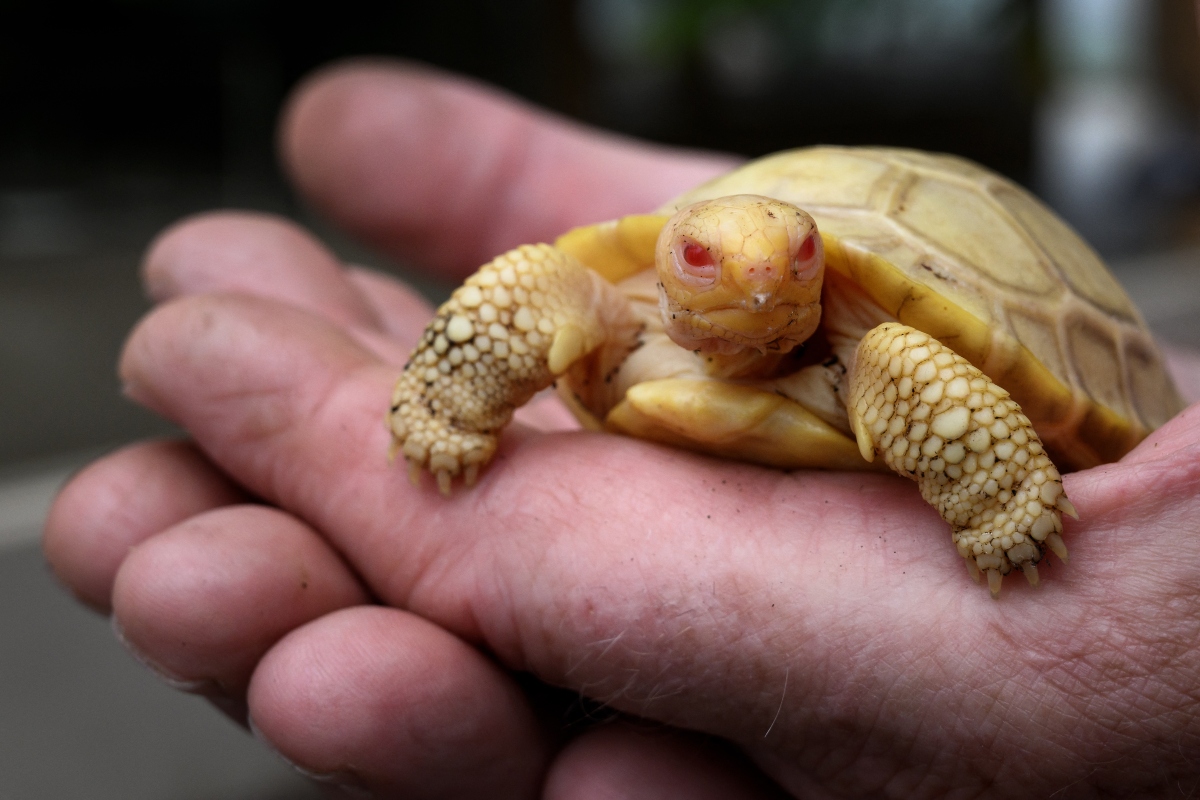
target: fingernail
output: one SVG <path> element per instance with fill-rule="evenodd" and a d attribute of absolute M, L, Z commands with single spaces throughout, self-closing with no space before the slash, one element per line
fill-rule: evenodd
<path fill-rule="evenodd" d="M 148 405 L 149 395 L 144 386 L 128 375 L 121 375 L 121 381 L 120 390 L 123 397 L 139 405 Z"/>
<path fill-rule="evenodd" d="M 149 657 L 131 642 L 126 635 L 117 617 L 113 614 L 110 618 L 110 623 L 115 636 L 135 660 L 151 671 L 170 687 L 180 691 L 195 694 L 208 694 L 215 691 L 220 694 L 224 693 L 219 684 L 211 679 L 193 679 L 185 678 L 164 667 Z"/>
<path fill-rule="evenodd" d="M 370 798 L 376 796 L 368 788 L 360 776 L 349 770 L 318 771 L 301 766 L 284 755 L 259 729 L 251 716 L 247 716 L 247 726 L 253 736 L 283 762 L 305 778 L 321 785 L 338 790 L 349 797 L 362 798 Z"/>
<path fill-rule="evenodd" d="M 147 299 L 156 304 L 164 302 L 175 296 L 178 292 L 168 270 L 155 263 L 147 262 L 142 271 L 143 291 Z"/>
<path fill-rule="evenodd" d="M 138 343 L 144 338 L 138 335 L 141 325 L 127 340 L 119 359 L 117 371 L 123 396 L 141 405 L 151 405 L 154 396 L 143 377 L 140 363 L 141 359 L 138 352 L 141 348 Z"/>

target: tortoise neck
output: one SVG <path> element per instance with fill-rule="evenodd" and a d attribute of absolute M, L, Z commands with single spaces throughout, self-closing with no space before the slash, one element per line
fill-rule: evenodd
<path fill-rule="evenodd" d="M 706 374 L 714 378 L 728 380 L 760 380 L 772 378 L 792 371 L 796 355 L 795 351 L 786 352 L 772 351 L 762 353 L 756 350 L 748 348 L 734 353 L 716 353 L 700 354 Z"/>

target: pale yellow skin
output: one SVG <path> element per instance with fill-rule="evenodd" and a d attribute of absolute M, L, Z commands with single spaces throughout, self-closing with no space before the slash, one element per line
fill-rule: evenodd
<path fill-rule="evenodd" d="M 482 267 L 439 311 L 396 387 L 388 422 L 415 479 L 423 468 L 432 471 L 444 493 L 459 474 L 470 484 L 494 453 L 496 437 L 516 407 L 556 380 L 565 399 L 585 424 L 719 455 L 783 467 L 871 468 L 880 463 L 918 482 L 923 496 L 951 526 L 956 547 L 975 577 L 983 569 L 993 596 L 1000 592 L 1001 576 L 1019 566 L 1032 584 L 1046 548 L 1066 559 L 1060 514 L 1075 515 L 1051 458 L 1017 400 L 971 363 L 1006 351 L 1001 346 L 971 347 L 969 360 L 899 317 L 927 314 L 936 296 L 923 297 L 901 271 L 874 256 L 848 256 L 852 242 L 819 235 L 814 217 L 788 202 L 756 195 L 702 198 L 669 217 L 636 217 L 570 232 L 555 244 L 521 247 Z M 1071 444 L 1061 425 L 1042 408 L 1060 409 L 1064 390 L 1035 361 L 1009 358 L 998 362 L 1008 379 L 1022 386 L 1061 441 Z M 1076 401 L 1072 431 L 1100 425 L 1133 442 L 1140 432 L 1089 399 Z M 950 302 L 933 322 L 968 344 L 980 340 L 977 320 Z M 1114 446 L 1091 436 L 1086 446 L 1061 448 L 1077 465 Z M 818 361 L 795 355 L 819 327 L 824 351 Z M 889 309 L 889 292 L 907 291 L 897 313 Z M 836 269 L 827 273 L 825 251 L 832 245 Z"/>

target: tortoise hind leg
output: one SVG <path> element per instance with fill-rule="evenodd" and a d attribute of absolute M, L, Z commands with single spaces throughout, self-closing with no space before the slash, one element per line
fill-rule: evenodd
<path fill-rule="evenodd" d="M 449 494 L 452 478 L 462 475 L 469 485 L 494 454 L 499 433 L 516 410 L 581 358 L 610 344 L 614 350 L 631 348 L 638 329 L 627 300 L 608 283 L 561 250 L 544 244 L 518 247 L 483 266 L 441 306 L 421 338 L 394 389 L 388 420 L 393 436 L 392 453 L 403 453 L 415 483 L 424 468 L 434 473 L 441 493 Z"/>
<path fill-rule="evenodd" d="M 1062 490 L 1061 478 L 1025 415 L 1005 391 L 963 358 L 928 335 L 898 323 L 884 323 L 871 331 L 860 341 L 849 375 L 848 415 L 862 455 L 870 461 L 878 452 L 895 472 L 918 481 L 922 495 L 951 526 L 958 553 L 965 558 L 974 578 L 984 570 L 993 596 L 999 594 L 1002 575 L 1019 566 L 1031 583 L 1037 584 L 1036 565 L 1047 547 L 1065 561 L 1068 554 L 1061 538 L 1061 514 L 1076 515 Z"/>

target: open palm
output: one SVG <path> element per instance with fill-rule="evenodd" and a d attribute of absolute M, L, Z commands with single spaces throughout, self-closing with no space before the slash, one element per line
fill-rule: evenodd
<path fill-rule="evenodd" d="M 163 235 L 146 257 L 147 284 L 161 304 L 133 331 L 120 366 L 131 397 L 187 428 L 197 444 L 142 444 L 99 461 L 63 491 L 49 521 L 45 549 L 59 574 L 86 602 L 110 609 L 128 645 L 169 679 L 253 720 L 256 730 L 293 762 L 334 782 L 407 797 L 758 797 L 775 792 L 747 765 L 694 731 L 731 742 L 763 772 L 795 796 L 1076 795 L 1191 790 L 1198 778 L 1200 670 L 1200 409 L 1191 407 L 1118 463 L 1067 476 L 1064 483 L 1082 519 L 1065 530 L 1073 561 L 1045 570 L 1039 590 L 1010 579 L 999 602 L 969 580 L 943 523 L 908 481 L 886 475 L 773 471 L 573 429 L 551 400 L 520 415 L 478 485 L 447 500 L 385 460 L 389 435 L 382 421 L 393 381 L 430 312 L 413 293 L 382 275 L 343 266 L 306 234 L 276 218 L 220 213 L 186 221 Z M 379 63 L 330 70 L 301 89 L 284 119 L 284 155 L 300 189 L 333 218 L 379 246 L 457 279 L 509 245 L 551 238 L 566 227 L 648 209 L 733 163 L 717 157 L 662 151 L 591 133 L 448 77 Z M 600 726 L 565 743 L 546 718 L 538 684 L 565 687 L 663 729 Z"/>

